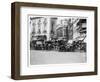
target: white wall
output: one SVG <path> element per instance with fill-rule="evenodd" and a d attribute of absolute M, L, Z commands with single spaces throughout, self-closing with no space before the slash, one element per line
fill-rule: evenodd
<path fill-rule="evenodd" d="M 0 3 L 0 12 L 1 10 L 0 15 L 0 82 L 15 82 L 15 80 L 10 79 L 10 73 L 11 67 L 10 69 L 11 64 L 11 60 L 10 62 L 11 58 L 11 2 L 14 1 L 16 0 L 13 0 L 1 0 Z M 99 17 L 100 19 L 100 0 L 17 0 L 15 1 L 27 1 L 31 2 L 44 3 L 61 4 L 76 5 L 81 5 L 94 6 L 98 6 L 99 11 L 98 15 L 98 19 Z M 50 82 L 54 81 L 55 82 L 55 81 L 60 82 L 81 82 L 79 81 L 84 82 L 100 82 L 100 70 L 99 71 L 99 75 L 95 76 L 96 75 L 92 76 L 87 76 L 71 77 L 56 78 L 48 79 L 42 79 L 32 80 L 28 80 L 30 82 Z M 98 28 L 98 35 L 100 35 L 100 29 Z M 98 50 L 100 47 L 100 43 L 98 43 L 98 48 L 99 46 Z M 100 42 L 100 38 L 98 38 L 98 42 Z M 27 82 L 27 80 L 22 80 L 24 81 L 22 82 Z M 99 23 L 100 21 L 100 20 L 99 18 L 98 21 Z M 98 60 L 100 57 L 100 55 L 99 55 Z M 99 67 L 100 69 L 100 64 L 99 63 Z M 100 52 L 99 50 L 99 53 L 97 54 L 100 54 Z M 97 26 L 99 27 L 100 25 Z M 99 61 L 100 63 L 100 60 Z"/>

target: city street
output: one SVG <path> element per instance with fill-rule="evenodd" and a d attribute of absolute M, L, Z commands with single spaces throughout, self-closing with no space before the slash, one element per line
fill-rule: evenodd
<path fill-rule="evenodd" d="M 59 64 L 74 63 L 85 63 L 86 61 L 86 52 L 65 52 L 51 51 L 47 51 L 43 50 L 45 51 L 41 50 L 30 50 L 30 64 L 33 65 L 37 65 L 41 64 L 39 65 L 44 64 Z"/>

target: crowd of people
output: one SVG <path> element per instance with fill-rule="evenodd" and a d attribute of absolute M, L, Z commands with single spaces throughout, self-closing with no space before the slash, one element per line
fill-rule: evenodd
<path fill-rule="evenodd" d="M 66 52 L 69 51 L 74 52 L 72 51 L 79 50 L 84 50 L 82 51 L 86 52 L 86 43 L 81 40 L 75 41 L 71 42 L 73 43 L 68 43 L 68 41 L 60 40 L 51 40 L 47 41 L 41 40 L 32 40 L 34 41 L 30 42 L 30 48 L 33 50 L 49 50 L 62 51 Z"/>

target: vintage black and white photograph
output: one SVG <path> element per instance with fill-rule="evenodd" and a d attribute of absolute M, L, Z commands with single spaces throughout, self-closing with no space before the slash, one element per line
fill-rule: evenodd
<path fill-rule="evenodd" d="M 91 6 L 66 5 L 56 4 L 37 3 L 19 2 L 14 2 L 15 3 L 12 3 L 11 11 L 12 9 L 11 16 L 12 23 L 11 26 L 11 46 L 12 44 L 11 53 L 11 77 L 16 80 L 29 79 L 45 78 L 74 76 L 93 75 L 97 75 L 97 58 L 98 60 L 97 51 L 97 44 L 98 46 L 97 39 L 97 33 L 98 29 L 97 25 L 97 7 Z"/>
<path fill-rule="evenodd" d="M 87 53 L 86 55 L 87 48 L 87 44 L 86 40 L 87 36 L 87 19 L 86 17 L 70 16 L 56 16 L 38 15 L 28 15 L 28 25 L 29 33 L 28 33 L 30 37 L 29 36 L 30 51 L 30 55 L 29 62 L 30 60 L 30 65 L 36 65 L 53 64 L 62 64 L 79 63 L 86 63 L 87 61 Z"/>

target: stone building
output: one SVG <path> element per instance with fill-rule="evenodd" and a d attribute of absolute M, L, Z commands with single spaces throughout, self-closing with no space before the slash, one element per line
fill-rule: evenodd
<path fill-rule="evenodd" d="M 44 17 L 30 17 L 30 36 L 31 40 L 32 40 L 36 39 L 37 41 L 37 38 L 41 37 L 39 38 L 41 38 L 45 37 L 47 41 L 48 40 L 50 39 L 50 30 L 49 32 L 50 28 L 50 18 Z"/>
<path fill-rule="evenodd" d="M 30 17 L 30 36 L 31 40 L 36 40 L 40 38 L 40 39 L 44 39 L 48 41 L 49 40 L 65 40 L 66 42 L 75 40 L 84 39 L 86 36 L 86 19 L 81 19 L 77 17 L 55 17 L 43 16 L 39 17 L 35 16 L 36 17 Z"/>
<path fill-rule="evenodd" d="M 60 19 L 59 18 L 58 23 L 56 27 L 56 35 L 59 41 L 60 40 L 66 40 L 67 42 L 68 38 L 68 28 L 66 19 Z"/>

